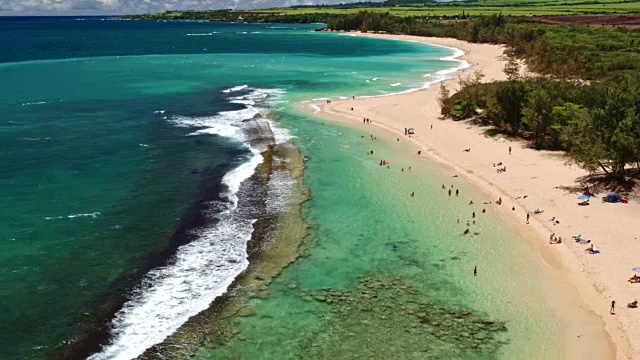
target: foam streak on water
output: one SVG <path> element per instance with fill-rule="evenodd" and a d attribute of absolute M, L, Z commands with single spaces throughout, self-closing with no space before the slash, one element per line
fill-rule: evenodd
<path fill-rule="evenodd" d="M 99 353 L 92 355 L 89 359 L 128 359 L 137 357 L 150 347 L 161 342 L 175 331 L 191 317 L 206 309 L 215 298 L 225 293 L 233 281 L 248 265 L 246 246 L 252 235 L 254 219 L 247 217 L 238 205 L 238 193 L 244 181 L 251 177 L 263 159 L 260 151 L 247 144 L 242 130 L 243 120 L 251 119 L 265 109 L 248 105 L 245 109 L 220 113 L 210 117 L 194 118 L 178 117 L 172 120 L 177 126 L 202 128 L 188 135 L 214 134 L 245 143 L 250 153 L 242 163 L 224 176 L 222 182 L 226 189 L 220 196 L 228 201 L 216 202 L 211 207 L 223 210 L 212 216 L 219 221 L 214 227 L 194 230 L 197 240 L 180 247 L 167 266 L 154 269 L 145 276 L 141 284 L 131 295 L 130 299 L 116 315 L 112 321 L 112 340 Z M 236 87 L 234 91 L 247 91 L 246 98 L 260 99 L 267 103 L 266 99 L 279 91 Z M 281 128 L 275 136 L 277 141 L 285 141 L 291 137 Z M 275 125 L 269 122 L 272 129 L 278 129 Z"/>

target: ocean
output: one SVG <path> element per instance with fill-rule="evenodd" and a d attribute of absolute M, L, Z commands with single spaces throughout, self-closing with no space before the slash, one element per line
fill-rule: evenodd
<path fill-rule="evenodd" d="M 8 325 L 0 328 L 0 359 L 57 358 L 126 359 L 139 356 L 256 357 L 284 358 L 364 355 L 406 351 L 407 357 L 492 357 L 540 348 L 531 344 L 545 343 L 545 355 L 558 354 L 558 345 L 546 337 L 558 330 L 537 286 L 543 283 L 535 274 L 524 285 L 496 270 L 491 284 L 479 285 L 457 275 L 472 264 L 536 267 L 522 257 L 527 250 L 496 216 L 489 215 L 470 244 L 453 223 L 463 206 L 441 197 L 440 183 L 451 180 L 434 164 L 403 175 L 382 171 L 365 153 L 372 149 L 390 154 L 399 149 L 371 140 L 370 135 L 300 115 L 294 104 L 315 99 L 381 95 L 413 90 L 441 80 L 466 64 L 456 59 L 460 51 L 421 44 L 314 32 L 322 25 L 136 21 L 97 17 L 0 18 L 0 71 L 0 160 L 2 164 L 0 226 L 0 322 Z M 304 256 L 281 271 L 297 254 L 270 256 L 282 237 Z M 249 294 L 252 273 L 273 264 L 270 276 L 254 276 L 261 281 L 259 292 Z M 233 306 L 243 308 L 224 321 L 209 321 Z M 494 239 L 502 251 L 490 252 L 477 239 Z M 407 202 L 405 191 L 421 188 L 413 204 Z M 479 197 L 477 190 L 457 182 L 462 191 Z"/>

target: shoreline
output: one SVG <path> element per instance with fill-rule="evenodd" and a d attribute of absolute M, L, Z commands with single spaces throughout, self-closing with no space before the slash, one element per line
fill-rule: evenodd
<path fill-rule="evenodd" d="M 560 152 L 536 151 L 529 149 L 521 142 L 498 144 L 477 131 L 482 129 L 465 121 L 441 120 L 436 99 L 438 88 L 432 86 L 414 91 L 373 97 L 359 97 L 354 100 L 333 100 L 331 104 L 316 102 L 301 104 L 297 108 L 307 114 L 359 128 L 363 117 L 367 117 L 392 140 L 402 134 L 402 127 L 416 127 L 416 135 L 408 140 L 415 149 L 429 153 L 428 159 L 434 160 L 464 177 L 467 182 L 496 199 L 501 196 L 506 204 L 497 208 L 502 218 L 510 224 L 519 235 L 527 240 L 550 269 L 548 276 L 556 292 L 546 297 L 565 333 L 565 357 L 619 358 L 623 359 L 637 356 L 640 341 L 630 342 L 634 334 L 639 334 L 638 325 L 631 321 L 632 313 L 625 308 L 627 302 L 633 300 L 633 290 L 627 287 L 626 293 L 618 289 L 607 289 L 602 278 L 611 279 L 613 274 L 590 267 L 590 260 L 604 258 L 583 255 L 585 246 L 568 242 L 573 232 L 582 233 L 569 223 L 581 223 L 573 213 L 577 212 L 573 194 L 566 195 L 568 184 L 575 185 L 577 177 L 587 174 L 577 167 L 566 167 Z M 362 36 L 427 43 L 461 50 L 464 54 L 456 59 L 468 61 L 471 66 L 461 72 L 480 70 L 485 74 L 484 81 L 504 80 L 506 76 L 502 72 L 504 61 L 500 59 L 505 48 L 500 45 L 474 44 L 452 39 L 418 37 L 398 35 L 358 34 Z M 585 347 L 573 331 L 584 331 L 586 326 L 597 337 L 609 337 L 598 344 Z M 534 168 L 549 165 L 543 172 L 560 175 L 540 182 L 526 167 Z M 509 165 L 510 173 L 497 174 L 490 164 L 498 159 Z M 538 207 L 546 210 L 544 214 L 535 216 L 529 226 L 524 223 L 524 215 Z M 565 238 L 564 243 L 558 246 L 549 245 L 547 239 L 552 231 Z M 608 315 L 611 294 L 617 299 L 617 316 Z M 599 217 L 599 228 L 607 229 L 613 219 Z M 562 219 L 562 225 L 554 226 L 544 220 L 553 216 Z M 596 245 L 606 244 L 606 253 L 616 255 L 603 240 L 597 237 Z M 450 78 L 443 83 L 454 92 L 455 78 Z M 514 146 L 516 156 L 505 156 L 507 146 Z M 606 205 L 595 204 L 585 210 L 599 209 Z M 588 228 L 589 232 L 588 239 L 600 234 Z M 617 207 L 617 210 L 630 212 L 634 209 Z M 315 113 L 308 106 L 313 105 L 320 109 Z M 474 152 L 461 152 L 470 146 Z M 402 119 L 421 119 L 409 121 L 403 123 Z M 515 207 L 516 211 L 510 211 L 509 205 Z M 618 282 L 626 282 L 624 275 Z M 460 69 L 449 74 L 460 74 Z M 429 125 L 434 125 L 435 130 L 430 130 Z M 625 264 L 630 269 L 634 264 Z M 594 221 L 589 219 L 590 228 Z M 512 176 L 514 172 L 522 175 Z"/>

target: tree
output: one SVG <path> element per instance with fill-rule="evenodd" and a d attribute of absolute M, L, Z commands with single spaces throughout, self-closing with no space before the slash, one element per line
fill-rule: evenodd
<path fill-rule="evenodd" d="M 505 125 L 505 120 L 506 116 L 501 105 L 499 103 L 494 93 L 486 98 L 486 107 L 485 114 L 488 120 L 489 120 L 497 127 L 502 129 Z"/>
<path fill-rule="evenodd" d="M 553 109 L 552 100 L 548 93 L 543 89 L 538 89 L 529 93 L 525 104 L 522 110 L 523 117 L 522 120 L 533 133 L 533 144 L 538 149 L 542 148 L 545 133 L 552 123 L 552 111 Z"/>
<path fill-rule="evenodd" d="M 627 106 L 632 100 L 628 92 L 624 88 L 612 87 L 607 90 L 605 107 L 592 109 L 586 117 L 584 111 L 581 116 L 571 121 L 569 125 L 568 134 L 570 138 L 570 144 L 569 153 L 574 161 L 592 172 L 599 168 L 607 174 L 621 177 L 625 176 L 625 168 L 627 164 L 637 162 L 640 157 L 640 117 L 634 109 Z"/>
<path fill-rule="evenodd" d="M 444 82 L 440 82 L 439 94 L 437 99 L 439 104 L 441 108 L 441 115 L 446 116 L 450 114 L 452 109 L 451 104 L 450 95 L 450 91 L 444 84 Z"/>
<path fill-rule="evenodd" d="M 554 139 L 558 145 L 565 148 L 565 149 L 569 147 L 572 139 L 569 129 L 569 125 L 574 119 L 578 119 L 586 111 L 582 106 L 572 103 L 565 103 L 561 105 L 553 107 L 551 114 L 551 129 L 554 134 Z"/>
<path fill-rule="evenodd" d="M 520 125 L 522 114 L 522 105 L 526 99 L 527 91 L 524 83 L 517 81 L 510 81 L 500 83 L 496 90 L 496 101 L 501 110 L 501 112 L 504 117 L 502 121 L 506 130 L 512 133 L 516 133 L 520 127 Z"/>
<path fill-rule="evenodd" d="M 475 70 L 473 74 L 468 77 L 465 81 L 465 91 L 468 95 L 467 101 L 471 102 L 476 108 L 481 106 L 482 90 L 480 86 L 478 86 L 482 83 L 482 79 L 486 76 L 479 70 Z"/>
<path fill-rule="evenodd" d="M 506 75 L 509 81 L 516 81 L 520 79 L 520 70 L 521 66 L 520 63 L 513 53 L 507 53 L 507 63 L 503 69 L 503 71 Z"/>

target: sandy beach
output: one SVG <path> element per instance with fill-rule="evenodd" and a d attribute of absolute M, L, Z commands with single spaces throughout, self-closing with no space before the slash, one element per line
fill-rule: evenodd
<path fill-rule="evenodd" d="M 437 98 L 438 84 L 425 89 L 405 94 L 314 103 L 320 110 L 314 116 L 341 122 L 356 128 L 364 127 L 362 118 L 369 118 L 385 139 L 395 142 L 397 138 L 411 148 L 406 156 L 440 163 L 487 194 L 492 211 L 498 211 L 536 250 L 530 255 L 538 257 L 549 266 L 549 291 L 548 300 L 565 332 L 566 358 L 609 358 L 630 359 L 640 357 L 640 310 L 627 308 L 626 304 L 640 297 L 640 285 L 627 282 L 633 267 L 640 266 L 637 217 L 640 212 L 640 204 L 632 198 L 629 204 L 600 203 L 600 198 L 607 193 L 596 193 L 589 206 L 578 206 L 577 197 L 582 194 L 581 179 L 589 173 L 575 165 L 568 165 L 563 152 L 537 151 L 529 148 L 526 142 L 500 141 L 484 135 L 487 129 L 464 121 L 441 120 Z M 505 80 L 503 47 L 498 45 L 474 44 L 452 39 L 388 35 L 361 34 L 391 39 L 423 42 L 457 48 L 464 51 L 463 58 L 472 66 L 457 74 L 464 77 L 479 69 L 484 75 L 484 81 Z M 574 242 L 571 237 L 577 233 L 600 249 L 600 254 L 589 254 L 586 250 L 589 245 Z M 548 244 L 551 232 L 563 238 L 562 244 Z M 444 82 L 452 92 L 457 90 L 457 78 Z M 499 174 L 493 164 L 501 161 L 508 171 Z M 415 128 L 415 136 L 404 136 L 404 128 Z M 609 314 L 612 297 L 616 302 L 615 315 Z M 313 113 L 308 103 L 300 106 L 305 111 Z M 500 196 L 504 202 L 499 206 L 494 203 Z M 531 222 L 526 224 L 526 214 L 531 213 Z M 533 214 L 536 209 L 544 210 L 543 214 Z M 526 278 L 526 273 L 513 275 Z M 560 223 L 551 222 L 554 216 Z"/>

